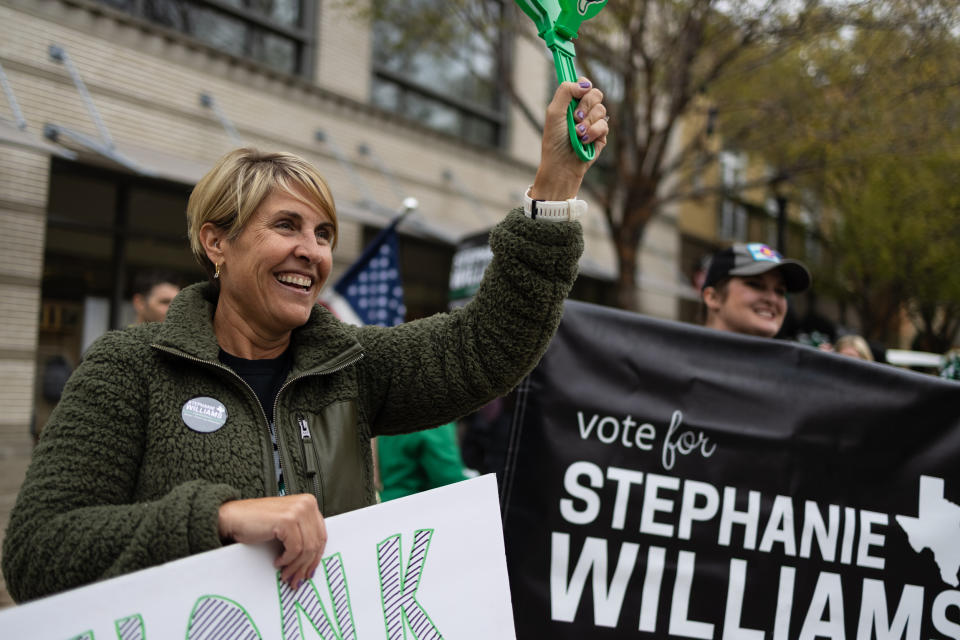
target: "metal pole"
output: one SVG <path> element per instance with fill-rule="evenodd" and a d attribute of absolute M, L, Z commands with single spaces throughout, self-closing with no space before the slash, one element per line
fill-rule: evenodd
<path fill-rule="evenodd" d="M 218 104 L 210 94 L 202 93 L 200 96 L 200 104 L 204 107 L 211 109 L 214 114 L 233 142 L 239 147 L 244 146 L 244 142 L 232 122 L 220 108 Z"/>
<path fill-rule="evenodd" d="M 102 120 L 84 83 L 79 73 L 65 49 L 56 45 L 49 46 L 49 54 L 52 59 L 62 63 L 66 68 L 83 100 L 88 112 L 98 131 L 101 139 L 108 149 L 114 150 L 114 142 L 107 128 Z"/>
<path fill-rule="evenodd" d="M 17 128 L 24 131 L 27 129 L 27 123 L 19 107 L 18 103 L 3 69 L 2 65 L 0 65 L 0 82 L 8 103 L 12 111 Z"/>

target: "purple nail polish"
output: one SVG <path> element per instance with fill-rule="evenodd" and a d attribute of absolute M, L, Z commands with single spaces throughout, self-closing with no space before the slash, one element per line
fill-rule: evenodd
<path fill-rule="evenodd" d="M 592 85 L 591 84 L 588 80 L 583 80 L 579 82 L 579 86 L 583 88 L 588 88 Z"/>
<path fill-rule="evenodd" d="M 584 113 L 582 110 L 576 112 L 576 117 L 580 119 L 583 119 L 584 117 Z"/>
<path fill-rule="evenodd" d="M 581 124 L 576 126 L 576 128 L 578 132 L 582 134 L 584 133 L 586 129 L 585 125 Z"/>
<path fill-rule="evenodd" d="M 585 142 L 588 140 L 589 136 L 585 134 L 586 135 L 581 136 L 581 141 Z"/>

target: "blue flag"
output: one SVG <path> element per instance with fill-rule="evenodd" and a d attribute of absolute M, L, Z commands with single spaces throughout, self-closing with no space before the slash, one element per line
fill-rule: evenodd
<path fill-rule="evenodd" d="M 366 248 L 359 258 L 339 280 L 330 292 L 323 297 L 326 304 L 340 319 L 351 324 L 393 326 L 404 322 L 406 309 L 404 302 L 398 255 L 398 242 L 396 228 L 403 216 L 398 216 L 389 226 L 382 230 Z"/>

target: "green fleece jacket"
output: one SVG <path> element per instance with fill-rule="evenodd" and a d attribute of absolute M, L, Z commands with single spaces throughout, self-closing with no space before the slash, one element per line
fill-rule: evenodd
<path fill-rule="evenodd" d="M 208 284 L 185 288 L 171 306 L 166 321 L 108 333 L 89 348 L 42 433 L 4 538 L 2 563 L 8 591 L 20 602 L 220 547 L 217 526 L 219 506 L 226 501 L 278 494 L 268 424 L 254 392 L 231 370 L 220 362 L 212 322 L 217 295 Z M 293 367 L 276 400 L 275 421 L 287 493 L 313 492 L 325 517 L 375 503 L 370 436 L 407 432 L 448 422 L 508 391 L 537 364 L 559 323 L 563 301 L 575 278 L 583 241 L 579 224 L 531 221 L 515 210 L 490 233 L 494 257 L 475 299 L 463 309 L 390 328 L 349 326 L 317 306 L 307 324 L 292 332 Z M 185 403 L 203 396 L 223 404 L 227 419 L 218 429 L 204 433 L 187 427 L 182 414 Z"/>

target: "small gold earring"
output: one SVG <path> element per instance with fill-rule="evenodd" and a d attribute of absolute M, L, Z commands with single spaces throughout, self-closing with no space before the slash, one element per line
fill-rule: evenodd
<path fill-rule="evenodd" d="M 221 265 L 223 263 L 216 263 L 215 268 L 214 279 L 218 279 L 220 277 Z"/>

